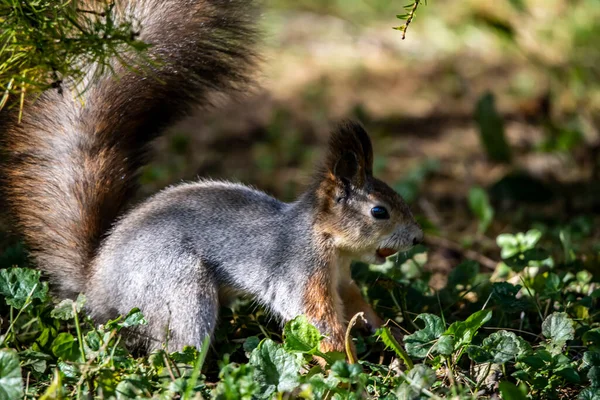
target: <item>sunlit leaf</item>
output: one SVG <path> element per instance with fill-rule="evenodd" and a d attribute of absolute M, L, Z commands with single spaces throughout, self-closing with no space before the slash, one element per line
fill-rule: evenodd
<path fill-rule="evenodd" d="M 44 302 L 47 298 L 48 292 L 48 286 L 46 282 L 40 282 L 40 278 L 41 272 L 36 270 L 21 268 L 12 268 L 0 270 L 0 294 L 4 297 L 7 304 L 16 308 L 20 309 L 24 306 L 28 299 L 38 299 Z"/>
<path fill-rule="evenodd" d="M 0 399 L 13 399 L 22 398 L 23 394 L 23 382 L 21 374 L 21 370 L 19 357 L 15 351 L 10 349 L 0 349 Z"/>

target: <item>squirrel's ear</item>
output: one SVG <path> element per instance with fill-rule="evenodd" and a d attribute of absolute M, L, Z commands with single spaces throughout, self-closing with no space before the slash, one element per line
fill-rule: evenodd
<path fill-rule="evenodd" d="M 362 179 L 361 168 L 356 153 L 349 151 L 343 153 L 337 161 L 333 168 L 332 172 L 335 177 L 343 179 L 352 182 L 360 180 L 363 182 L 355 182 L 361 185 L 364 183 L 364 179 Z"/>
<path fill-rule="evenodd" d="M 373 157 L 371 141 L 368 135 L 361 125 L 355 122 L 348 121 L 340 124 L 330 137 L 326 167 L 329 172 L 338 179 L 346 180 L 358 187 L 363 187 L 367 177 L 372 175 L 372 169 Z"/>

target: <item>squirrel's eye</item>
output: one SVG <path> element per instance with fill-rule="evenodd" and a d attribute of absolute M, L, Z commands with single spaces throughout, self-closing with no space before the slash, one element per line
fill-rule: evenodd
<path fill-rule="evenodd" d="M 390 217 L 388 212 L 386 208 L 380 206 L 376 206 L 371 209 L 371 213 L 374 218 L 379 219 L 389 219 Z"/>

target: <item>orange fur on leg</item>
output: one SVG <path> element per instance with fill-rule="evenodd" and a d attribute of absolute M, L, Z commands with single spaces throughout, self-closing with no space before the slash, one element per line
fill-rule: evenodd
<path fill-rule="evenodd" d="M 304 312 L 307 317 L 319 330 L 326 337 L 321 343 L 320 350 L 324 352 L 333 351 L 345 352 L 345 335 L 346 325 L 343 321 L 343 313 L 341 300 L 328 273 L 327 268 L 316 271 L 307 283 L 304 294 Z M 355 357 L 356 351 L 352 343 L 351 350 Z M 323 360 L 319 360 L 320 365 L 324 364 Z"/>

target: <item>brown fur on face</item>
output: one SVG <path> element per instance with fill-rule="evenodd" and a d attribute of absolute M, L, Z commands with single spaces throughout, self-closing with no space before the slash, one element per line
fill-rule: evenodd
<path fill-rule="evenodd" d="M 406 249 L 422 239 L 422 233 L 406 203 L 393 189 L 383 182 L 373 177 L 372 172 L 373 155 L 371 142 L 367 133 L 359 124 L 346 122 L 332 134 L 323 171 L 319 174 L 315 192 L 318 208 L 316 230 L 331 237 L 336 248 L 366 262 L 381 263 L 382 259 L 375 254 L 378 249 L 389 248 L 398 251 Z M 389 215 L 389 219 L 376 219 L 371 212 L 374 207 L 384 207 Z"/>

